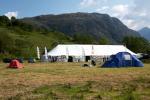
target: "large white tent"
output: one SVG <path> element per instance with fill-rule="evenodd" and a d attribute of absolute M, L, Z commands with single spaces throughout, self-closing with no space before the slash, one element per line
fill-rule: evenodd
<path fill-rule="evenodd" d="M 66 45 L 64 44 L 59 44 L 61 45 L 57 45 L 55 48 L 48 52 L 48 56 L 67 56 L 65 57 L 72 56 L 110 56 L 118 53 L 119 52 L 127 52 L 131 54 L 132 55 L 136 55 L 136 54 L 125 47 L 126 46 L 120 45 L 89 45 L 73 44 Z"/>

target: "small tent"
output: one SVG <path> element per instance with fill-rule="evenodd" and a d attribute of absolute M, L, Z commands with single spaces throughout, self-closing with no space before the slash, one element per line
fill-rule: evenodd
<path fill-rule="evenodd" d="M 132 67 L 130 66 L 135 67 L 143 67 L 144 66 L 142 62 L 137 58 L 135 57 L 137 56 L 134 56 L 127 52 L 120 52 L 115 55 L 112 55 L 109 60 L 105 62 L 102 66 L 103 67 Z"/>
<path fill-rule="evenodd" d="M 23 68 L 22 64 L 17 60 L 12 60 L 9 65 L 9 68 Z"/>

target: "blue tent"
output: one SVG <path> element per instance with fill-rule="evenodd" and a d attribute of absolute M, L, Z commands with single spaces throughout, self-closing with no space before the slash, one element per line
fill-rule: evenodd
<path fill-rule="evenodd" d="M 105 68 L 110 67 L 108 68 L 113 67 L 132 67 L 130 66 L 137 67 L 143 67 L 144 66 L 142 62 L 135 56 L 134 56 L 127 52 L 120 52 L 115 55 L 112 55 L 109 60 L 105 62 L 102 66 L 103 67 L 107 67 Z"/>

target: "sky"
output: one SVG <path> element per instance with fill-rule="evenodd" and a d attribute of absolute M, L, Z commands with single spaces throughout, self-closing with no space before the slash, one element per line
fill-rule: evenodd
<path fill-rule="evenodd" d="M 95 12 L 104 14 L 108 14 L 112 17 L 116 17 L 118 18 L 126 25 L 130 28 L 136 30 L 138 30 L 144 27 L 150 27 L 150 12 L 149 14 L 150 6 L 150 0 L 0 0 L 0 15 L 5 15 L 9 17 L 7 18 L 11 18 L 13 16 L 19 18 L 27 17 L 31 17 L 40 15 L 53 14 L 71 13 L 80 12 L 86 12 L 90 13 Z"/>

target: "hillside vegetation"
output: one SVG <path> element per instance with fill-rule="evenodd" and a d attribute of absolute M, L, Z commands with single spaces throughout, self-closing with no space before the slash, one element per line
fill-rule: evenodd
<path fill-rule="evenodd" d="M 53 31 L 53 32 L 48 31 L 40 29 L 36 29 L 30 25 L 22 22 L 17 19 L 13 18 L 10 21 L 7 17 L 3 16 L 0 16 L 0 52 L 1 58 L 7 56 L 7 57 L 11 56 L 13 57 L 17 56 L 24 57 L 35 56 L 36 50 L 36 46 L 39 46 L 41 50 L 42 53 L 44 48 L 44 47 L 51 48 L 59 43 L 68 43 L 70 40 L 70 38 L 62 33 L 60 32 Z"/>
<path fill-rule="evenodd" d="M 44 15 L 28 18 L 26 18 L 20 19 L 26 23 L 29 23 L 34 26 L 35 25 L 39 27 L 40 28 L 44 28 L 48 30 L 57 30 L 69 36 L 73 37 L 76 35 L 80 34 L 80 36 L 85 35 L 87 35 L 94 39 L 92 40 L 98 41 L 102 38 L 107 38 L 111 43 L 116 44 L 120 43 L 125 36 L 133 36 L 137 37 L 140 36 L 138 32 L 135 31 L 130 29 L 126 26 L 118 19 L 110 16 L 106 14 L 92 13 L 84 13 L 81 12 L 77 13 L 72 13 L 56 15 Z"/>

